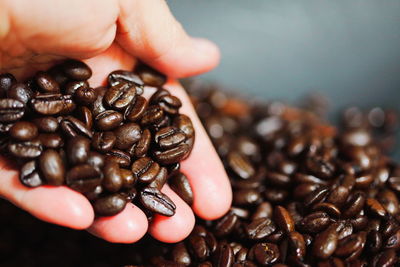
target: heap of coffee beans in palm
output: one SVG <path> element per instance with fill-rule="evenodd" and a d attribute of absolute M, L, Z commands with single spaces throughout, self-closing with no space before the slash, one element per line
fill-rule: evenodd
<path fill-rule="evenodd" d="M 26 186 L 35 187 L 46 184 L 56 186 L 66 185 L 75 190 L 82 193 L 90 200 L 97 215 L 102 216 L 112 216 L 123 210 L 127 202 L 132 202 L 144 208 L 150 216 L 155 212 L 169 217 L 175 214 L 175 205 L 170 198 L 160 191 L 169 176 L 177 176 L 176 183 L 186 182 L 185 177 L 179 173 L 179 162 L 188 156 L 194 144 L 194 131 L 190 118 L 178 112 L 182 102 L 162 87 L 166 81 L 165 76 L 144 65 L 140 65 L 135 72 L 118 70 L 109 74 L 107 87 L 91 88 L 88 81 L 92 74 L 91 69 L 82 61 L 68 60 L 45 72 L 39 71 L 35 76 L 23 83 L 19 82 L 10 74 L 0 74 L 0 127 L 2 152 L 15 159 L 20 167 L 20 182 Z M 156 88 L 155 93 L 147 100 L 142 94 L 151 87 Z M 188 202 L 192 201 L 189 194 Z"/>

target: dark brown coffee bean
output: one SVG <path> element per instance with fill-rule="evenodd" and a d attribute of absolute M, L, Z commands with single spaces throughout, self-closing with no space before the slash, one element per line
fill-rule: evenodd
<path fill-rule="evenodd" d="M 75 137 L 79 135 L 86 136 L 84 137 L 92 138 L 92 133 L 90 129 L 86 128 L 86 125 L 82 122 L 74 117 L 70 116 L 66 116 L 68 117 L 63 118 L 60 124 L 61 128 L 66 135 L 70 137 Z"/>
<path fill-rule="evenodd" d="M 376 253 L 380 251 L 383 243 L 382 236 L 378 231 L 372 230 L 374 231 L 370 231 L 367 236 L 367 240 L 366 247 L 368 251 L 372 253 Z"/>
<path fill-rule="evenodd" d="M 107 105 L 111 108 L 119 110 L 121 110 L 127 107 L 134 99 L 136 95 L 136 87 L 134 84 L 130 83 L 122 82 L 122 81 L 118 83 L 117 83 L 109 88 L 106 92 L 104 96 L 104 100 Z"/>
<path fill-rule="evenodd" d="M 186 266 L 189 266 L 192 262 L 192 260 L 188 251 L 186 248 L 185 244 L 182 242 L 180 242 L 175 245 L 174 246 L 171 252 L 171 257 L 174 262 L 182 264 Z"/>
<path fill-rule="evenodd" d="M 177 97 L 170 95 L 164 95 L 163 97 L 162 95 L 158 101 L 158 104 L 164 111 L 165 112 L 169 114 L 178 114 L 179 110 L 179 109 L 182 105 L 181 101 Z"/>
<path fill-rule="evenodd" d="M 329 192 L 327 188 L 321 187 L 323 188 L 320 188 L 311 193 L 310 195 L 305 198 L 304 203 L 305 206 L 312 206 L 323 201 L 326 197 Z"/>
<path fill-rule="evenodd" d="M 161 167 L 160 170 L 153 181 L 149 184 L 148 183 L 148 187 L 154 187 L 160 190 L 161 190 L 164 185 L 166 182 L 168 177 L 168 173 L 166 168 L 165 167 Z"/>
<path fill-rule="evenodd" d="M 137 181 L 132 172 L 132 171 L 127 169 L 121 168 L 120 171 L 120 173 L 122 181 L 122 187 L 127 189 L 131 188 L 135 185 Z"/>
<path fill-rule="evenodd" d="M 105 108 L 103 99 L 107 89 L 106 87 L 101 86 L 94 89 L 96 93 L 97 96 L 91 107 L 91 110 L 94 117 L 107 110 Z"/>
<path fill-rule="evenodd" d="M 362 174 L 355 177 L 355 187 L 357 188 L 364 189 L 368 188 L 368 186 L 372 183 L 374 179 L 372 175 L 369 173 L 367 174 Z"/>
<path fill-rule="evenodd" d="M 276 230 L 276 226 L 275 225 L 270 219 L 266 218 L 261 218 L 254 220 L 249 224 L 245 226 L 245 230 L 247 235 L 249 239 L 254 240 L 264 239 L 264 238 L 268 236 Z"/>
<path fill-rule="evenodd" d="M 206 243 L 204 237 L 196 235 L 190 235 L 187 240 L 187 243 L 190 253 L 195 256 L 195 258 L 201 261 L 206 259 L 209 255 L 209 253 L 210 253 Z"/>
<path fill-rule="evenodd" d="M 153 212 L 166 216 L 173 216 L 175 213 L 176 206 L 168 196 L 161 192 L 156 188 L 152 188 L 148 187 L 149 188 L 145 188 L 140 192 L 139 197 L 141 202 L 144 207 L 152 212 Z"/>
<path fill-rule="evenodd" d="M 390 267 L 395 266 L 395 265 L 399 260 L 395 250 L 393 249 L 387 249 L 389 250 L 384 250 L 384 251 L 378 254 L 374 257 L 372 266 L 375 267 Z"/>
<path fill-rule="evenodd" d="M 92 129 L 93 127 L 93 117 L 92 113 L 88 107 L 84 106 L 79 106 L 77 109 L 77 119 L 78 119 L 84 123 L 87 129 Z"/>
<path fill-rule="evenodd" d="M 8 89 L 6 94 L 8 98 L 15 99 L 20 101 L 26 105 L 34 95 L 33 91 L 31 90 L 27 84 L 23 83 L 15 83 Z"/>
<path fill-rule="evenodd" d="M 70 164 L 74 165 L 86 163 L 87 160 L 89 155 L 90 149 L 90 140 L 82 136 L 78 135 L 70 139 L 67 144 L 67 153 L 68 159 Z"/>
<path fill-rule="evenodd" d="M 23 102 L 14 99 L 8 98 L 4 99 L 0 99 L 0 122 L 13 122 L 18 120 L 24 116 L 25 110 Z"/>
<path fill-rule="evenodd" d="M 260 194 L 257 190 L 251 189 L 244 189 L 240 190 L 237 190 L 235 194 L 233 196 L 233 202 L 235 205 L 242 206 L 253 205 L 259 203 L 261 199 L 261 195 Z"/>
<path fill-rule="evenodd" d="M 293 219 L 290 214 L 284 207 L 280 206 L 276 206 L 274 210 L 274 220 L 279 228 L 287 233 L 294 231 L 295 224 Z"/>
<path fill-rule="evenodd" d="M 370 230 L 380 230 L 380 234 L 381 233 L 383 238 L 386 239 L 393 234 L 394 234 L 400 225 L 399 225 L 398 221 L 393 218 L 389 218 L 391 219 L 385 220 L 382 222 L 379 220 L 376 221 L 377 226 L 373 227 L 370 227 Z"/>
<path fill-rule="evenodd" d="M 232 206 L 230 209 L 230 213 L 231 212 L 237 216 L 242 219 L 248 219 L 250 216 L 250 212 L 247 210 L 246 209 Z"/>
<path fill-rule="evenodd" d="M 321 158 L 308 158 L 306 161 L 306 166 L 308 170 L 309 171 L 314 175 L 323 179 L 327 179 L 331 177 L 335 171 L 335 167 L 332 163 Z"/>
<path fill-rule="evenodd" d="M 60 135 L 52 133 L 42 133 L 44 134 L 39 134 L 39 136 L 37 138 L 44 148 L 49 148 L 58 149 L 64 146 L 64 141 L 62 137 Z"/>
<path fill-rule="evenodd" d="M 125 119 L 126 119 L 133 122 L 140 120 L 144 113 L 147 107 L 147 101 L 144 97 L 140 96 L 136 96 L 132 103 L 125 109 L 124 115 Z"/>
<path fill-rule="evenodd" d="M 65 167 L 61 157 L 59 153 L 55 150 L 51 149 L 48 149 L 43 152 L 39 158 L 39 167 L 43 176 L 47 183 L 47 184 L 54 185 L 58 186 L 63 184 L 64 182 L 65 171 Z"/>
<path fill-rule="evenodd" d="M 35 187 L 39 186 L 43 184 L 43 181 L 38 169 L 37 162 L 34 160 L 30 161 L 29 161 L 22 166 L 21 168 L 20 175 L 19 177 L 22 184 L 28 187 Z"/>
<path fill-rule="evenodd" d="M 114 193 L 118 191 L 119 191 L 123 184 L 123 182 L 121 174 L 119 164 L 116 162 L 111 162 L 106 162 L 103 169 L 104 177 L 102 182 L 102 186 L 109 191 Z"/>
<path fill-rule="evenodd" d="M 99 170 L 103 168 L 105 160 L 103 155 L 94 151 L 90 151 L 88 157 L 87 162 L 90 166 L 94 167 Z"/>
<path fill-rule="evenodd" d="M 160 106 L 156 105 L 150 105 L 152 106 L 148 106 L 141 118 L 141 124 L 145 125 L 149 125 L 156 124 L 163 120 L 164 116 L 164 113 Z"/>
<path fill-rule="evenodd" d="M 367 198 L 365 205 L 367 211 L 371 214 L 378 217 L 385 217 L 387 213 L 384 207 L 380 204 L 378 200 L 371 198 Z"/>
<path fill-rule="evenodd" d="M 123 118 L 122 114 L 116 111 L 110 110 L 106 110 L 98 114 L 95 118 L 95 124 L 97 128 L 98 129 L 102 131 L 107 131 L 112 130 L 120 125 L 123 119 Z"/>
<path fill-rule="evenodd" d="M 78 165 L 72 168 L 67 172 L 66 177 L 66 184 L 73 189 L 79 192 L 84 193 L 91 192 L 95 190 L 101 183 L 102 178 L 102 174 L 99 169 L 95 168 L 95 167 L 88 164 L 84 164 L 82 165 Z"/>
<path fill-rule="evenodd" d="M 351 235 L 353 233 L 353 229 L 354 229 L 352 224 L 351 223 L 351 222 L 339 220 L 338 223 L 337 234 L 338 232 L 338 240 L 340 240 Z"/>
<path fill-rule="evenodd" d="M 306 232 L 311 233 L 318 233 L 322 231 L 327 228 L 330 223 L 330 218 L 327 213 L 319 211 L 318 212 L 314 212 L 308 215 L 302 219 L 298 225 L 299 229 Z"/>
<path fill-rule="evenodd" d="M 131 161 L 130 155 L 127 153 L 121 150 L 115 149 L 111 149 L 113 150 L 108 151 L 106 157 L 106 161 L 114 161 L 118 163 L 121 167 L 130 167 Z"/>
<path fill-rule="evenodd" d="M 141 129 L 139 125 L 135 123 L 125 123 L 114 130 L 114 133 L 116 137 L 115 147 L 119 149 L 124 150 L 129 148 L 135 143 L 139 141 L 141 137 Z"/>
<path fill-rule="evenodd" d="M 266 173 L 266 182 L 269 184 L 276 186 L 284 187 L 289 185 L 291 181 L 289 177 L 289 176 L 276 172 L 272 172 L 272 171 Z"/>
<path fill-rule="evenodd" d="M 301 260 L 305 257 L 306 253 L 306 243 L 304 239 L 303 235 L 298 232 L 292 231 L 294 232 L 290 232 L 288 237 L 290 250 L 290 254 L 294 255 L 297 258 Z"/>
<path fill-rule="evenodd" d="M 4 74 L 0 74 L 0 97 L 4 97 L 6 93 L 11 87 L 11 86 L 17 82 L 14 76 L 10 73 L 2 73 Z"/>
<path fill-rule="evenodd" d="M 277 203 L 284 202 L 288 195 L 288 191 L 285 189 L 278 188 L 274 187 L 268 187 L 264 189 L 264 194 L 265 200 L 275 203 Z"/>
<path fill-rule="evenodd" d="M 133 83 L 139 85 L 144 85 L 143 81 L 141 80 L 139 76 L 132 72 L 128 71 L 121 70 L 117 70 L 112 72 L 108 75 L 108 82 L 110 86 L 113 86 L 118 83 L 123 82 L 128 82 Z"/>
<path fill-rule="evenodd" d="M 351 218 L 358 214 L 363 208 L 366 200 L 365 192 L 357 191 L 350 196 L 342 210 L 343 210 L 343 216 L 346 218 Z"/>
<path fill-rule="evenodd" d="M 60 90 L 58 83 L 47 73 L 42 71 L 40 71 L 35 75 L 35 79 L 36 85 L 37 85 L 39 90 L 44 93 L 58 93 Z"/>
<path fill-rule="evenodd" d="M 242 261 L 238 261 L 233 264 L 232 267 L 255 267 L 258 266 L 254 263 L 250 261 L 246 260 Z M 275 267 L 285 267 L 285 265 L 281 266 L 273 265 Z"/>
<path fill-rule="evenodd" d="M 117 193 L 114 194 L 99 198 L 93 203 L 93 207 L 96 214 L 102 216 L 112 216 L 117 214 L 123 210 L 125 208 L 126 204 L 126 199 L 121 195 Z"/>
<path fill-rule="evenodd" d="M 243 155 L 240 154 L 236 152 L 232 152 L 228 154 L 228 164 L 231 170 L 237 175 L 243 179 L 247 179 L 251 177 L 255 174 L 255 170 L 253 166 L 249 160 Z"/>
<path fill-rule="evenodd" d="M 312 250 L 313 255 L 321 259 L 326 259 L 331 256 L 334 252 L 337 246 L 338 241 L 338 237 L 336 229 L 337 229 L 337 223 L 336 225 L 335 223 L 330 225 L 327 229 L 320 233 L 316 235 L 313 245 Z"/>
<path fill-rule="evenodd" d="M 400 227 L 395 233 L 388 237 L 384 245 L 384 248 L 387 249 L 394 249 L 398 250 L 400 247 Z"/>
<path fill-rule="evenodd" d="M 193 140 L 194 143 L 195 133 L 194 127 L 191 120 L 188 116 L 187 116 L 183 114 L 179 114 L 178 116 L 177 114 L 173 121 L 173 126 L 177 127 L 178 128 L 186 134 L 188 140 Z"/>
<path fill-rule="evenodd" d="M 27 141 L 26 142 L 10 143 L 8 145 L 8 151 L 14 156 L 18 158 L 35 158 L 40 156 L 42 152 L 43 149 L 41 143 L 36 139 L 37 140 Z"/>
<path fill-rule="evenodd" d="M 64 62 L 63 61 L 62 66 L 63 71 L 70 79 L 80 81 L 84 80 L 88 80 L 91 76 L 92 72 L 88 65 L 81 61 L 73 60 L 68 60 Z"/>
<path fill-rule="evenodd" d="M 74 99 L 75 99 L 77 103 L 79 103 L 83 105 L 90 105 L 96 101 L 97 97 L 96 93 L 96 89 L 89 87 L 80 87 L 75 91 L 74 95 Z"/>
<path fill-rule="evenodd" d="M 330 203 L 322 202 L 324 203 L 319 203 L 315 204 L 312 208 L 313 211 L 323 211 L 330 215 L 331 217 L 335 218 L 339 218 L 341 215 L 341 213 L 339 209 L 334 205 Z"/>
<path fill-rule="evenodd" d="M 356 234 L 353 234 L 342 239 L 338 242 L 337 248 L 334 253 L 336 255 L 340 257 L 346 257 L 360 249 L 361 249 L 365 246 L 367 234 L 367 233 L 362 231 Z"/>
<path fill-rule="evenodd" d="M 154 154 L 155 159 L 160 163 L 166 165 L 173 164 L 179 162 L 183 160 L 189 155 L 190 151 L 191 148 L 186 144 L 179 144 L 179 145 L 173 148 L 163 151 L 155 151 Z"/>
<path fill-rule="evenodd" d="M 278 246 L 274 244 L 270 243 L 257 243 L 253 248 L 254 252 L 254 256 L 258 263 L 262 265 L 263 266 L 267 266 L 274 263 L 278 261 L 280 257 L 280 254 Z"/>
<path fill-rule="evenodd" d="M 335 257 L 331 257 L 330 259 L 323 261 L 318 262 L 318 267 L 344 267 L 346 266 L 344 262 L 340 259 Z M 358 265 L 353 263 L 352 267 L 364 267 L 359 265 Z"/>
<path fill-rule="evenodd" d="M 366 226 L 367 228 L 368 218 L 366 216 L 360 215 L 358 215 L 354 218 L 350 219 L 350 221 L 353 226 L 355 230 L 361 230 L 365 229 Z"/>
<path fill-rule="evenodd" d="M 89 83 L 86 81 L 70 81 L 72 82 L 68 82 L 64 87 L 64 90 L 65 94 L 72 95 L 74 95 L 77 90 L 82 88 L 85 89 L 89 88 Z"/>
<path fill-rule="evenodd" d="M 307 183 L 302 183 L 298 185 L 297 185 L 293 191 L 293 196 L 295 199 L 302 200 L 308 196 L 313 192 L 318 189 L 322 187 L 321 186 L 317 184 Z"/>
<path fill-rule="evenodd" d="M 213 266 L 220 267 L 231 267 L 234 262 L 234 255 L 232 249 L 229 244 L 225 243 L 220 243 L 216 251 L 213 256 Z"/>
<path fill-rule="evenodd" d="M 259 218 L 272 218 L 273 210 L 272 205 L 268 202 L 261 202 L 257 207 L 252 216 L 252 220 L 255 220 Z"/>
<path fill-rule="evenodd" d="M 293 178 L 296 183 L 308 183 L 320 185 L 326 185 L 327 183 L 326 181 L 312 175 L 300 173 L 296 173 Z"/>
<path fill-rule="evenodd" d="M 142 132 L 140 139 L 128 149 L 128 151 L 130 155 L 138 158 L 141 157 L 145 156 L 151 144 L 151 134 L 150 130 L 146 129 Z"/>
<path fill-rule="evenodd" d="M 190 184 L 188 179 L 184 174 L 180 172 L 175 172 L 177 173 L 173 174 L 169 177 L 169 184 L 172 190 L 178 194 L 188 205 L 192 205 L 193 203 L 193 192 Z"/>
<path fill-rule="evenodd" d="M 393 176 L 389 178 L 387 182 L 391 189 L 395 191 L 396 192 L 400 192 L 400 177 Z"/>
<path fill-rule="evenodd" d="M 150 86 L 159 87 L 163 86 L 166 82 L 167 79 L 165 75 L 150 67 L 146 65 L 142 64 L 140 64 L 136 69 L 136 71 L 141 79 L 145 84 Z"/>
<path fill-rule="evenodd" d="M 341 206 L 346 200 L 350 192 L 349 188 L 340 185 L 333 189 L 331 189 L 331 190 L 327 197 L 326 201 L 333 204 L 337 206 Z"/>
<path fill-rule="evenodd" d="M 160 170 L 160 167 L 158 163 L 147 157 L 145 157 L 137 160 L 133 163 L 131 169 L 133 173 L 134 176 L 140 181 L 144 183 L 150 183 L 155 179 L 157 175 Z"/>
<path fill-rule="evenodd" d="M 399 213 L 400 209 L 400 205 L 399 200 L 394 192 L 388 189 L 386 189 L 378 193 L 377 198 L 377 199 L 389 214 L 393 215 L 393 216 Z"/>
<path fill-rule="evenodd" d="M 110 151 L 113 148 L 116 141 L 116 137 L 114 133 L 110 131 L 106 132 L 97 132 L 93 134 L 92 145 L 92 147 L 99 151 L 104 152 Z"/>
<path fill-rule="evenodd" d="M 36 125 L 30 122 L 26 121 L 19 121 L 14 124 L 9 130 L 10 136 L 16 140 L 19 141 L 28 141 L 34 139 L 38 134 L 38 129 Z"/>
<path fill-rule="evenodd" d="M 30 101 L 32 109 L 36 112 L 42 115 L 51 115 L 68 114 L 74 110 L 76 106 L 73 100 L 71 95 L 51 94 L 47 94 L 43 95 L 39 95 L 34 98 Z"/>
<path fill-rule="evenodd" d="M 160 149 L 164 150 L 168 149 L 173 148 L 180 144 L 186 140 L 186 135 L 179 129 L 175 127 L 171 126 L 160 129 L 155 135 L 154 138 L 156 143 L 160 148 Z"/>
<path fill-rule="evenodd" d="M 52 133 L 56 132 L 59 126 L 59 124 L 56 118 L 52 117 L 38 117 L 40 118 L 35 118 L 33 121 L 38 128 L 40 132 L 48 133 Z"/>
<path fill-rule="evenodd" d="M 227 214 L 216 222 L 214 230 L 214 234 L 218 237 L 221 236 L 225 236 L 231 233 L 234 229 L 234 227 L 237 221 L 238 221 L 238 217 L 235 214 L 231 213 L 227 213 Z"/>

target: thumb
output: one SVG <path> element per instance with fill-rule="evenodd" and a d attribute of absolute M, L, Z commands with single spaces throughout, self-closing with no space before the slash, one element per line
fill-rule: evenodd
<path fill-rule="evenodd" d="M 207 40 L 188 36 L 180 24 L 173 16 L 164 0 L 120 0 L 120 15 L 118 21 L 118 27 L 117 40 L 122 47 L 129 53 L 169 76 L 176 78 L 194 75 L 208 71 L 215 67 L 219 61 L 219 51 L 216 45 Z"/>

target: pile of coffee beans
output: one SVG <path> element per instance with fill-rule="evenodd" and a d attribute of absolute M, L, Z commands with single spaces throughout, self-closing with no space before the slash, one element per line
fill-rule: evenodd
<path fill-rule="evenodd" d="M 279 102 L 261 103 L 231 96 L 214 87 L 195 82 L 189 84 L 189 92 L 196 108 L 228 172 L 234 194 L 232 207 L 224 217 L 216 221 L 203 221 L 197 217 L 195 228 L 188 238 L 176 244 L 162 244 L 147 236 L 135 245 L 111 244 L 83 233 L 43 223 L 5 202 L 0 202 L 0 261 L 13 266 L 70 266 L 179 267 L 190 266 L 199 267 L 220 266 L 243 267 L 266 266 L 282 267 L 289 266 L 318 266 L 322 267 L 357 266 L 398 266 L 400 253 L 400 168 L 387 153 L 393 145 L 398 126 L 397 112 L 377 107 L 365 110 L 355 107 L 348 108 L 342 113 L 339 129 L 330 125 L 319 114 L 321 103 L 311 102 L 299 109 Z"/>
<path fill-rule="evenodd" d="M 169 176 L 173 177 L 174 188 L 179 188 L 182 183 L 187 184 L 187 178 L 179 172 L 180 162 L 188 156 L 193 146 L 195 134 L 191 119 L 179 112 L 182 102 L 163 88 L 167 77 L 144 65 L 139 65 L 135 72 L 118 70 L 109 74 L 107 87 L 91 88 L 88 81 L 92 74 L 91 70 L 83 61 L 67 60 L 45 72 L 41 71 L 25 82 L 19 82 L 10 74 L 0 74 L 0 147 L 2 152 L 16 160 L 19 166 L 21 183 L 29 187 L 36 187 L 44 184 L 56 186 L 66 185 L 83 194 L 90 200 L 97 215 L 102 216 L 112 216 L 123 210 L 127 202 L 132 202 L 142 207 L 151 219 L 153 212 L 169 216 L 174 215 L 176 207 L 170 198 L 160 191 Z M 154 89 L 155 93 L 148 99 L 143 96 L 144 92 Z M 190 203 L 193 196 L 189 194 L 185 199 Z"/>

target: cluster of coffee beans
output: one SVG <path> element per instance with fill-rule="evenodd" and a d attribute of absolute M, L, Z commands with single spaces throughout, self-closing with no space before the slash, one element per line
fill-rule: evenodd
<path fill-rule="evenodd" d="M 144 208 L 150 216 L 155 212 L 169 217 L 175 213 L 175 205 L 170 198 L 160 191 L 169 176 L 173 176 L 172 182 L 179 195 L 185 193 L 186 199 L 190 204 L 192 196 L 190 190 L 181 193 L 180 187 L 187 188 L 187 178 L 179 172 L 179 163 L 189 155 L 194 143 L 194 129 L 189 117 L 179 113 L 182 102 L 162 87 L 167 77 L 144 65 L 140 65 L 135 72 L 118 70 L 109 74 L 107 87 L 91 88 L 87 80 L 93 75 L 91 70 L 83 61 L 67 60 L 46 72 L 40 71 L 25 83 L 17 82 L 11 74 L 0 74 L 0 114 L 1 150 L 18 161 L 20 168 L 20 182 L 29 187 L 36 187 L 44 184 L 56 186 L 65 185 L 83 194 L 91 201 L 97 215 L 104 216 L 114 215 L 123 210 L 127 202 L 132 202 Z M 148 100 L 141 94 L 152 89 L 156 91 Z"/>

